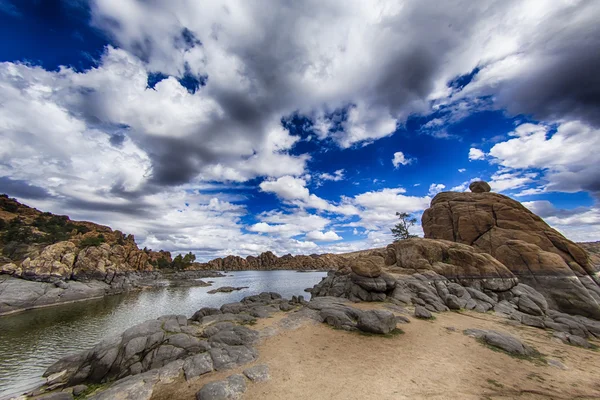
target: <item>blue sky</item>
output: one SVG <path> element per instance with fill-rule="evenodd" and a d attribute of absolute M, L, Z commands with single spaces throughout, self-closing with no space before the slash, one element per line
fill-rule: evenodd
<path fill-rule="evenodd" d="M 272 249 L 277 255 L 351 251 L 388 245 L 397 210 L 420 216 L 436 193 L 446 190 L 465 191 L 472 180 L 485 179 L 497 191 L 519 200 L 567 236 L 578 241 L 600 240 L 600 177 L 596 167 L 600 161 L 600 53 L 600 5 L 593 1 L 453 1 L 435 5 L 417 1 L 330 1 L 274 2 L 267 8 L 262 2 L 228 1 L 223 2 L 110 0 L 0 1 L 0 190 L 38 208 L 104 224 L 135 234 L 139 245 L 179 252 L 194 251 L 201 260 L 229 254 L 249 255 Z"/>

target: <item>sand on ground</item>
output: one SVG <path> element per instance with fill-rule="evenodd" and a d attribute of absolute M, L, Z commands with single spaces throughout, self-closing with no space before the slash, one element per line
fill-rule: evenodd
<path fill-rule="evenodd" d="M 326 325 L 306 319 L 292 327 L 286 324 L 286 314 L 280 312 L 272 318 L 262 319 L 253 328 L 261 331 L 263 338 L 258 346 L 259 359 L 253 363 L 235 369 L 208 374 L 187 382 L 183 379 L 170 385 L 158 387 L 152 400 L 183 399 L 195 400 L 195 393 L 206 383 L 221 379 L 256 364 L 267 364 L 270 370 L 271 380 L 261 383 L 249 383 L 243 398 L 248 400 L 285 399 L 362 399 L 465 399 L 600 399 L 600 352 L 567 345 L 552 337 L 552 332 L 520 325 L 509 324 L 505 318 L 491 314 L 446 312 L 437 315 L 434 321 L 419 320 L 411 317 L 411 323 L 398 325 L 405 333 L 389 337 L 366 336 L 359 333 L 335 330 Z M 542 360 L 527 360 L 515 358 L 501 352 L 494 351 L 461 332 L 467 328 L 492 329 L 515 335 L 541 352 L 546 360 L 557 360 L 565 368 L 549 365 Z M 361 309 L 382 308 L 382 304 L 363 303 L 354 305 Z"/>

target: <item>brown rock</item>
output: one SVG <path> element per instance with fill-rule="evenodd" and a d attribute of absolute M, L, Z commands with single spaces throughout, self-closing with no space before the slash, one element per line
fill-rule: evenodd
<path fill-rule="evenodd" d="M 491 191 L 491 187 L 490 186 L 487 182 L 483 181 L 473 181 L 469 186 L 469 190 L 470 188 L 471 192 L 478 193 L 490 192 Z"/>
<path fill-rule="evenodd" d="M 523 282 L 533 287 L 545 295 L 551 306 L 565 312 L 600 318 L 600 280 L 595 266 L 591 263 L 586 251 L 575 243 L 567 239 L 518 202 L 506 196 L 494 193 L 467 193 L 446 192 L 438 194 L 432 201 L 431 207 L 423 213 L 422 224 L 426 238 L 450 240 L 472 246 L 491 255 L 504 265 Z"/>
<path fill-rule="evenodd" d="M 0 266 L 0 274 L 6 274 L 10 275 L 19 276 L 22 274 L 22 269 L 15 264 L 13 263 L 8 263 Z"/>
<path fill-rule="evenodd" d="M 396 260 L 395 267 L 406 271 L 397 271 L 410 273 L 432 271 L 447 278 L 469 286 L 475 281 L 485 289 L 506 291 L 517 284 L 517 280 L 514 274 L 505 266 L 493 257 L 470 246 L 444 240 L 438 240 L 415 238 L 396 242 L 388 246 L 388 252 L 393 253 Z"/>
<path fill-rule="evenodd" d="M 45 247 L 39 256 L 33 259 L 28 258 L 23 261 L 21 265 L 23 275 L 42 277 L 49 277 L 66 278 L 71 276 L 75 259 L 79 250 L 72 242 L 64 241 Z"/>
<path fill-rule="evenodd" d="M 353 259 L 348 263 L 352 271 L 357 275 L 365 277 L 374 278 L 379 277 L 382 272 L 382 267 L 384 264 L 384 260 L 382 257 L 374 256 L 368 256 L 364 257 L 360 257 Z"/>

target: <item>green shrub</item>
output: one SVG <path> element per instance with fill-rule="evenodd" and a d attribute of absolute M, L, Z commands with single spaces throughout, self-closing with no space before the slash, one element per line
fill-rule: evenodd
<path fill-rule="evenodd" d="M 0 237 L 3 243 L 7 243 L 11 242 L 30 243 L 34 243 L 39 240 L 39 236 L 34 234 L 32 228 L 24 223 L 22 219 L 17 217 L 10 220 L 5 226 L 5 230 Z"/>
<path fill-rule="evenodd" d="M 100 234 L 95 237 L 90 236 L 83 239 L 82 239 L 80 243 L 80 247 L 83 248 L 94 246 L 98 246 L 105 242 L 105 237 L 101 234 Z"/>
<path fill-rule="evenodd" d="M 190 252 L 183 256 L 180 254 L 175 257 L 171 265 L 173 269 L 184 269 L 189 266 L 194 262 L 196 258 L 194 254 Z"/>

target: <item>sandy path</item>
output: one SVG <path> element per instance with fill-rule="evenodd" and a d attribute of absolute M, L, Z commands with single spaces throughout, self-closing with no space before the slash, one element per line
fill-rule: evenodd
<path fill-rule="evenodd" d="M 275 335 L 265 338 L 258 348 L 260 357 L 255 364 L 268 364 L 271 372 L 271 380 L 265 383 L 249 384 L 244 399 L 451 399 L 600 399 L 600 384 L 597 377 L 600 370 L 600 353 L 555 342 L 549 332 L 533 328 L 507 325 L 504 319 L 488 314 L 446 312 L 438 315 L 435 321 L 412 320 L 411 324 L 399 325 L 406 333 L 389 338 L 361 335 L 357 333 L 334 330 L 325 325 L 306 321 L 296 330 L 278 329 Z M 462 334 L 462 330 L 469 328 L 496 329 L 517 335 L 551 359 L 559 360 L 566 366 L 566 370 L 540 363 L 517 359 L 484 347 L 473 339 Z M 241 368 L 162 388 L 153 399 L 194 399 L 194 394 L 204 383 L 227 376 L 245 368 Z M 262 321 L 254 328 L 271 329 L 280 325 L 283 314 Z M 356 306 L 362 308 L 379 307 L 364 303 Z M 445 327 L 454 327 L 454 332 Z"/>

